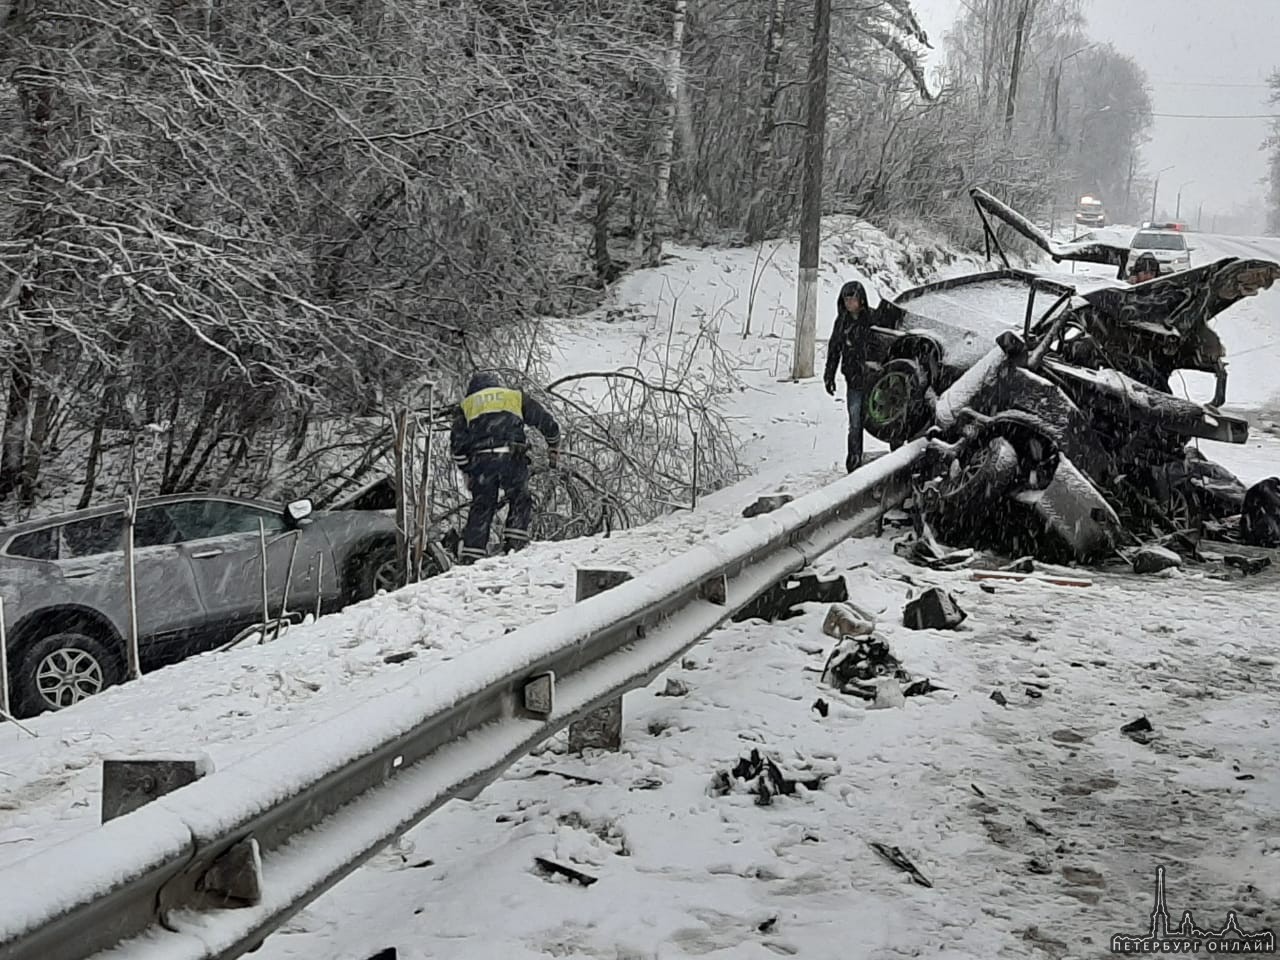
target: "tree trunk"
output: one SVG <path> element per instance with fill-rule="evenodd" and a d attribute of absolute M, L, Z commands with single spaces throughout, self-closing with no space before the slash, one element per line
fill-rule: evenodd
<path fill-rule="evenodd" d="M 762 240 L 768 228 L 769 214 L 768 199 L 772 182 L 773 135 L 775 128 L 775 108 L 778 91 L 777 80 L 785 29 L 785 14 L 786 0 L 773 0 L 766 36 L 764 61 L 758 96 L 757 123 L 753 147 L 750 183 L 752 193 L 746 219 L 745 230 L 747 244 L 755 244 Z"/>
<path fill-rule="evenodd" d="M 83 510 L 90 506 L 95 491 L 98 467 L 100 461 L 102 440 L 106 417 L 105 411 L 100 413 L 96 419 L 87 458 L 84 483 L 81 496 L 77 505 L 77 510 Z"/>
<path fill-rule="evenodd" d="M 1005 138 L 1008 139 L 1011 134 L 1015 112 L 1019 78 L 1022 62 L 1024 38 L 1031 0 L 1024 0 L 1017 17 L 1013 56 L 1011 65 L 1005 113 Z"/>
<path fill-rule="evenodd" d="M 19 495 L 21 505 L 29 507 L 35 503 L 36 489 L 51 423 L 57 409 L 57 398 L 42 387 L 36 386 L 31 406 L 30 429 L 23 465 Z"/>
<path fill-rule="evenodd" d="M 27 177 L 28 204 L 19 215 L 12 238 L 31 247 L 30 276 L 16 278 L 16 315 L 10 327 L 26 333 L 12 367 L 4 428 L 0 438 L 0 499 L 20 488 L 27 470 L 29 442 L 36 389 L 42 376 L 41 361 L 47 348 L 47 330 L 42 327 L 33 329 L 23 324 L 23 315 L 34 316 L 37 306 L 37 292 L 30 278 L 39 275 L 41 267 L 38 252 L 48 228 L 48 215 L 36 199 L 46 188 L 34 174 Z M 52 167 L 53 163 L 52 148 L 48 136 L 53 113 L 52 94 L 45 79 L 37 79 L 34 86 L 27 80 L 16 80 L 17 100 L 30 160 L 38 166 Z M 21 39 L 26 32 L 27 20 L 38 5 L 34 0 L 0 0 L 0 60 L 8 59 L 12 53 L 8 45 Z"/>
<path fill-rule="evenodd" d="M 0 499 L 17 489 L 25 456 L 31 396 L 31 368 L 29 358 L 23 353 L 16 358 L 10 377 L 9 393 L 3 434 L 0 438 Z"/>
<path fill-rule="evenodd" d="M 815 0 L 814 23 L 808 81 L 808 99 L 805 135 L 800 250 L 795 339 L 792 374 L 795 379 L 808 379 L 814 374 L 821 207 L 825 131 L 831 0 Z"/>
<path fill-rule="evenodd" d="M 593 230 L 593 256 L 596 275 L 601 284 L 606 285 L 613 283 L 620 274 L 619 266 L 613 261 L 610 251 L 610 219 L 617 193 L 617 181 L 606 161 L 602 160 L 595 165 L 596 201 L 592 224 Z"/>
<path fill-rule="evenodd" d="M 655 267 L 660 264 L 663 240 L 670 233 L 673 222 L 669 200 L 669 190 L 674 150 L 677 110 L 682 94 L 682 58 L 687 0 L 674 0 L 672 12 L 672 32 L 665 65 L 665 100 L 662 132 L 660 141 L 655 186 L 653 220 L 644 259 L 645 266 Z"/>

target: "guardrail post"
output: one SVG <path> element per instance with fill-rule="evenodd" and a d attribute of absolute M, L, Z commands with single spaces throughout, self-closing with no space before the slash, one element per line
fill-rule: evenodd
<path fill-rule="evenodd" d="M 211 764 L 207 758 L 179 758 L 151 759 L 119 758 L 103 760 L 103 784 L 101 806 L 101 818 L 102 824 L 133 811 L 160 797 L 198 780 L 211 770 Z"/>
<path fill-rule="evenodd" d="M 620 697 L 569 725 L 569 751 L 578 754 L 588 748 L 616 751 L 621 748 L 622 701 Z M 624 570 L 598 569 L 578 569 L 576 577 L 576 602 L 580 602 L 632 579 L 632 574 Z"/>

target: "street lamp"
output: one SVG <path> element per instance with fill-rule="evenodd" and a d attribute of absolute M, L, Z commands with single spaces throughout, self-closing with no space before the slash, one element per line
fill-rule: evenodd
<path fill-rule="evenodd" d="M 1058 128 L 1060 82 L 1065 62 L 1090 49 L 1097 45 L 1096 41 L 1081 47 L 1074 51 L 1059 58 L 1056 69 L 1053 73 L 1052 104 L 1052 133 L 1056 140 Z"/>
<path fill-rule="evenodd" d="M 1154 183 L 1150 219 L 1154 222 L 1156 215 L 1156 205 L 1161 174 L 1175 168 L 1175 165 L 1171 165 L 1157 172 Z"/>
<path fill-rule="evenodd" d="M 1175 221 L 1179 219 L 1180 215 L 1180 208 L 1182 189 L 1186 186 L 1197 182 L 1193 179 L 1185 182 L 1179 186 L 1177 196 L 1175 212 Z"/>

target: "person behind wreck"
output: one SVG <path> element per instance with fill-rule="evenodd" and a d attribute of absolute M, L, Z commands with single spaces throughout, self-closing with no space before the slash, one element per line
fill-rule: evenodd
<path fill-rule="evenodd" d="M 828 346 L 824 378 L 826 393 L 835 395 L 837 368 L 842 371 L 845 378 L 848 427 L 846 470 L 851 473 L 860 464 L 863 453 L 863 433 L 862 418 L 864 393 L 869 384 L 868 357 L 870 329 L 874 321 L 874 312 L 867 304 L 866 290 L 859 281 L 848 281 L 842 287 L 837 298 L 837 314 Z"/>
<path fill-rule="evenodd" d="M 504 553 L 521 549 L 528 543 L 534 503 L 529 488 L 529 464 L 526 425 L 539 430 L 548 444 L 550 466 L 557 466 L 561 430 L 555 418 L 532 397 L 504 385 L 499 377 L 489 373 L 473 374 L 452 423 L 450 441 L 453 460 L 463 472 L 472 500 L 463 532 L 459 560 L 464 566 L 486 556 L 492 521 L 502 492 L 507 497 L 508 505 L 504 531 Z"/>
<path fill-rule="evenodd" d="M 1139 256 L 1135 262 L 1129 280 L 1130 285 L 1142 283 L 1159 277 L 1161 273 L 1159 263 L 1155 256 L 1148 252 Z"/>

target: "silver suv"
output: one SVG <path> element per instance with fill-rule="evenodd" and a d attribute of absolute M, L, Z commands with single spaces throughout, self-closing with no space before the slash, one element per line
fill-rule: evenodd
<path fill-rule="evenodd" d="M 329 611 L 397 585 L 396 522 L 387 514 L 359 511 L 313 512 L 309 499 L 280 505 L 213 495 L 185 495 L 142 500 L 134 524 L 134 560 L 140 658 L 144 671 L 220 646 L 264 619 L 260 522 L 268 536 L 266 583 L 271 619 L 279 618 L 291 554 L 295 558 L 288 589 L 289 611 Z M 129 618 L 124 555 L 125 507 L 116 504 L 0 528 L 0 595 L 3 599 L 13 711 L 20 717 L 64 708 L 124 679 Z"/>

